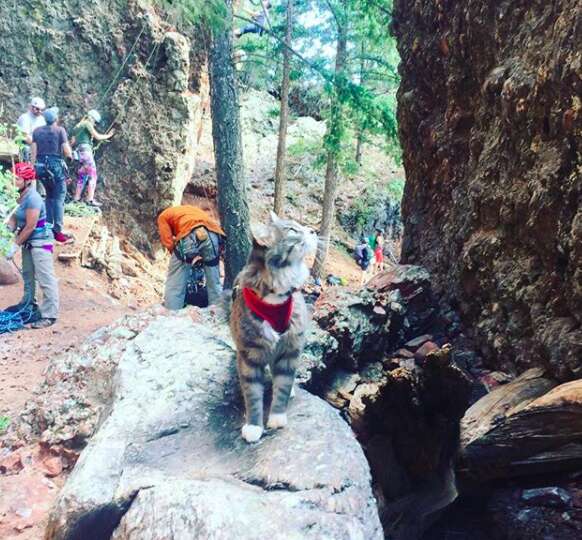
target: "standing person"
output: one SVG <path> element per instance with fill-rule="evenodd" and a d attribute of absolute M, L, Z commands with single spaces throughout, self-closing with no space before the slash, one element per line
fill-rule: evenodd
<path fill-rule="evenodd" d="M 24 147 L 22 153 L 22 158 L 24 162 L 29 162 L 31 158 L 31 153 L 32 135 L 34 130 L 39 127 L 45 126 L 46 122 L 43 116 L 43 112 L 46 106 L 44 100 L 39 97 L 33 97 L 30 102 L 28 111 L 22 114 L 17 121 L 17 125 L 24 134 Z"/>
<path fill-rule="evenodd" d="M 383 249 L 384 245 L 383 232 L 381 229 L 376 229 L 375 240 L 374 254 L 375 262 L 374 273 L 380 272 L 384 270 L 384 260 Z"/>
<path fill-rule="evenodd" d="M 58 125 L 58 108 L 54 107 L 44 111 L 44 117 L 47 125 L 36 129 L 32 136 L 31 161 L 35 166 L 37 178 L 42 182 L 46 192 L 46 201 L 47 221 L 52 224 L 55 240 L 60 243 L 70 243 L 73 238 L 63 233 L 64 211 L 64 206 L 66 191 L 67 168 L 63 157 L 72 158 L 72 153 L 67 134 L 64 128 Z"/>
<path fill-rule="evenodd" d="M 185 205 L 168 208 L 159 215 L 157 220 L 161 243 L 172 253 L 169 265 L 164 294 L 164 306 L 169 309 L 175 310 L 184 308 L 188 280 L 190 273 L 190 265 L 202 261 L 205 273 L 209 305 L 216 304 L 220 297 L 222 290 L 219 270 L 220 248 L 221 239 L 225 234 L 220 225 L 201 209 L 190 205 Z"/>
<path fill-rule="evenodd" d="M 86 199 L 88 205 L 95 206 L 100 206 L 94 199 L 95 191 L 97 183 L 97 171 L 94 157 L 93 142 L 109 140 L 114 134 L 114 129 L 105 134 L 100 134 L 96 129 L 95 125 L 101 122 L 102 117 L 98 111 L 93 109 L 88 112 L 86 116 L 76 125 L 73 131 L 72 144 L 75 145 L 79 155 L 80 168 L 79 168 L 75 195 L 73 200 L 80 201 L 85 186 L 87 186 L 87 192 Z"/>
<path fill-rule="evenodd" d="M 360 285 L 363 285 L 367 279 L 369 274 L 369 269 L 370 269 L 373 256 L 373 253 L 369 245 L 368 238 L 362 237 L 359 242 L 356 246 L 354 252 L 354 257 L 357 263 L 362 270 L 361 281 Z"/>
<path fill-rule="evenodd" d="M 38 329 L 53 325 L 57 319 L 59 307 L 59 298 L 58 283 L 55 275 L 53 261 L 53 235 L 47 224 L 45 206 L 33 183 L 35 176 L 34 168 L 29 163 L 17 163 L 14 168 L 15 182 L 19 193 L 18 206 L 15 212 L 9 221 L 8 225 L 11 230 L 16 232 L 16 237 L 6 257 L 11 259 L 18 249 L 22 249 L 22 272 L 24 283 L 24 294 L 20 305 L 28 305 L 35 302 L 36 282 L 40 285 L 43 297 L 39 309 L 42 318 L 32 324 L 32 328 Z"/>

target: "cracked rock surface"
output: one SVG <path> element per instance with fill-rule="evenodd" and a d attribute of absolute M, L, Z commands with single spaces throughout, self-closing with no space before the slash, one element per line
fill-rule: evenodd
<path fill-rule="evenodd" d="M 468 0 L 463 2 L 395 0 L 392 23 L 401 57 L 398 120 L 406 178 L 402 212 L 404 219 L 403 262 L 426 266 L 432 275 L 435 293 L 458 309 L 489 368 L 519 374 L 532 367 L 544 367 L 561 382 L 582 377 L 582 176 L 580 172 L 580 145 L 582 140 L 581 13 L 579 0 L 560 0 L 556 2 L 502 2 L 495 0 Z"/>
<path fill-rule="evenodd" d="M 191 309 L 177 315 L 153 310 L 146 316 L 140 314 L 140 330 L 128 338 L 115 369 L 110 405 L 103 408 L 98 429 L 82 453 L 51 514 L 46 536 L 47 540 L 98 539 L 152 539 L 303 538 L 368 539 L 383 538 L 367 461 L 351 430 L 334 409 L 320 399 L 300 389 L 290 407 L 288 428 L 267 434 L 258 444 L 248 445 L 240 437 L 243 411 L 232 348 L 225 325 L 214 316 Z"/>

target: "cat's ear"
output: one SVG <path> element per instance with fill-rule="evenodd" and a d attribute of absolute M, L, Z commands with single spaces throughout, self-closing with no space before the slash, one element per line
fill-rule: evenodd
<path fill-rule="evenodd" d="M 257 224 L 252 227 L 252 238 L 254 247 L 269 247 L 271 238 L 271 233 L 268 227 L 261 224 Z"/>
<path fill-rule="evenodd" d="M 262 248 L 266 248 L 267 246 L 259 240 L 253 235 L 252 238 L 252 247 L 253 249 Z"/>
<path fill-rule="evenodd" d="M 270 212 L 270 222 L 275 225 L 279 223 L 281 221 L 280 219 L 275 212 L 271 211 Z"/>

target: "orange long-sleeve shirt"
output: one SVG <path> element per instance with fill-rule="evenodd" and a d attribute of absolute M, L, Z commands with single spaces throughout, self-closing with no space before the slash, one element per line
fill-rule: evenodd
<path fill-rule="evenodd" d="M 199 208 L 188 205 L 169 207 L 160 214 L 157 221 L 161 242 L 170 252 L 173 248 L 175 243 L 189 234 L 194 228 L 202 225 L 209 230 L 221 235 L 225 236 L 224 232 L 218 223 L 211 218 L 207 213 Z"/>

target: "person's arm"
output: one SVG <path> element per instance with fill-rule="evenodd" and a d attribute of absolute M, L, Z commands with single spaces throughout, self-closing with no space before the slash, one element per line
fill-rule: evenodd
<path fill-rule="evenodd" d="M 65 129 L 61 127 L 61 131 L 60 135 L 61 139 L 61 150 L 63 155 L 67 158 L 71 159 L 72 157 L 72 151 L 71 147 L 69 143 L 68 136 Z"/>
<path fill-rule="evenodd" d="M 158 226 L 160 238 L 162 245 L 171 252 L 174 246 L 174 239 L 172 231 L 167 215 L 166 211 L 163 211 L 158 218 Z"/>
<path fill-rule="evenodd" d="M 25 225 L 16 237 L 15 242 L 18 246 L 22 246 L 27 240 L 30 236 L 36 227 L 40 214 L 40 208 L 31 208 L 26 210 L 25 217 L 26 215 L 26 221 Z"/>
<path fill-rule="evenodd" d="M 94 139 L 98 141 L 102 141 L 111 139 L 113 136 L 115 132 L 112 128 L 108 133 L 104 134 L 100 134 L 95 128 L 92 124 L 88 123 L 87 127 L 91 135 Z"/>
<path fill-rule="evenodd" d="M 18 119 L 17 121 L 17 125 L 20 130 L 21 131 L 24 138 L 24 142 L 29 145 L 33 142 L 32 136 L 32 132 L 28 129 L 27 123 L 24 115 L 21 115 Z"/>
<path fill-rule="evenodd" d="M 37 146 L 36 142 L 33 141 L 31 145 L 31 163 L 34 165 L 36 163 L 37 151 Z"/>
<path fill-rule="evenodd" d="M 72 157 L 72 150 L 70 145 L 69 142 L 65 142 L 62 146 L 62 152 L 65 157 L 71 159 Z"/>

